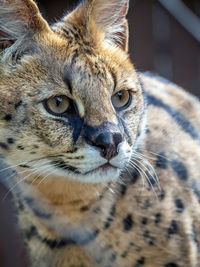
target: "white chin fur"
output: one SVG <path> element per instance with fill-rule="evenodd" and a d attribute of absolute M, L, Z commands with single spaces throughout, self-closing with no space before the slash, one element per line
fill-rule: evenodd
<path fill-rule="evenodd" d="M 94 184 L 98 183 L 102 183 L 110 181 L 118 178 L 120 173 L 120 169 L 112 167 L 106 169 L 105 170 L 101 169 L 100 169 L 92 171 L 91 172 L 84 175 L 82 174 L 77 174 L 70 171 L 70 172 L 66 170 L 56 170 L 56 172 L 54 172 L 54 174 L 59 176 L 66 177 L 66 179 L 70 179 L 78 181 L 85 183 L 94 183 Z"/>

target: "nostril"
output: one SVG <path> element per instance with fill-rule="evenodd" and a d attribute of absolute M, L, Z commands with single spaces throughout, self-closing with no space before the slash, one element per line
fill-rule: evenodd
<path fill-rule="evenodd" d="M 116 132 L 117 133 L 114 133 L 113 137 L 114 139 L 114 143 L 118 146 L 123 140 L 122 134 L 118 132 Z"/>

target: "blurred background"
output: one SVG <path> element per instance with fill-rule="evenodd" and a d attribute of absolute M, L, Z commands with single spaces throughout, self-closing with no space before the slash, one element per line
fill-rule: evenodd
<path fill-rule="evenodd" d="M 200 97 L 200 0 L 130 0 L 130 8 L 128 16 L 130 29 L 130 54 L 137 70 L 154 72 L 180 85 L 190 92 Z M 0 267 L 27 267 L 25 252 L 23 248 L 23 243 L 16 228 L 16 221 L 14 209 L 11 196 L 9 194 L 3 202 L 2 200 L 8 190 L 0 183 Z M 67 0 L 59 0 L 55 1 L 45 0 L 37 0 L 44 17 L 51 23 L 55 22 L 64 14 L 67 9 L 70 10 L 74 8 L 79 1 Z"/>

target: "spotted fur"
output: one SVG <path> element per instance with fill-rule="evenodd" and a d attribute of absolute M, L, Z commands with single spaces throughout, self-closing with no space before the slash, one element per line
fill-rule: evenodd
<path fill-rule="evenodd" d="M 59 267 L 88 266 L 138 267 L 142 266 L 159 267 L 200 266 L 200 188 L 199 184 L 200 162 L 200 105 L 198 100 L 177 86 L 159 77 L 146 73 L 137 73 L 128 56 L 128 28 L 126 18 L 128 7 L 128 0 L 86 0 L 59 22 L 50 27 L 42 17 L 35 3 L 31 0 L 0 0 L 0 150 L 5 166 L 1 170 L 10 191 L 13 195 L 17 209 L 19 226 L 22 232 L 30 266 Z M 48 109 L 47 100 L 55 96 L 64 96 L 69 98 L 70 107 L 64 114 L 56 115 Z M 129 101 L 120 109 L 114 108 L 113 96 L 129 93 Z"/>

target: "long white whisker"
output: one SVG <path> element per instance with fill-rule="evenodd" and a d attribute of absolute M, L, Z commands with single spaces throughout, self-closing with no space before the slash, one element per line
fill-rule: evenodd
<path fill-rule="evenodd" d="M 40 167 L 34 168 L 33 167 L 33 171 L 35 168 L 35 171 L 30 173 L 26 176 L 22 178 L 22 179 L 15 183 L 15 185 L 9 189 L 3 198 L 2 201 L 5 201 L 6 198 L 9 194 L 11 192 L 17 187 L 17 185 L 24 181 L 29 177 L 35 173 L 40 169 L 43 168 L 43 164 L 42 167 L 40 164 Z"/>
<path fill-rule="evenodd" d="M 152 185 L 151 181 L 146 173 L 141 167 L 137 165 L 137 166 L 141 171 L 143 173 L 147 180 L 150 185 L 150 186 L 152 189 L 157 199 L 159 200 L 156 192 L 153 185 Z M 132 164 L 132 162 L 129 163 Z M 134 165 L 133 166 L 134 168 Z"/>
<path fill-rule="evenodd" d="M 142 151 L 149 153 L 153 155 L 158 156 L 167 160 L 170 162 L 173 161 L 167 157 L 157 153 L 149 150 L 143 149 L 141 147 L 137 150 Z"/>
<path fill-rule="evenodd" d="M 38 174 L 38 176 L 36 176 L 36 179 L 35 177 L 31 184 L 34 184 L 40 176 L 44 174 L 50 169 L 48 168 L 52 169 L 54 167 L 59 166 L 59 163 L 55 163 L 57 164 L 53 164 L 53 166 L 51 165 L 45 167 L 45 169 L 48 169 L 48 170 Z M 42 180 L 38 183 L 40 184 L 43 179 L 42 177 Z"/>
<path fill-rule="evenodd" d="M 159 189 L 161 189 L 159 179 L 155 170 L 151 163 L 146 159 L 142 156 L 144 155 L 140 153 L 138 153 L 141 157 L 143 161 L 147 164 L 147 167 L 148 165 L 153 172 L 157 181 L 158 187 L 159 185 Z"/>
<path fill-rule="evenodd" d="M 155 183 L 158 185 L 158 186 L 160 190 L 160 186 L 156 178 L 152 175 L 147 167 L 140 161 L 136 159 L 133 159 L 140 164 L 148 173 Z"/>
<path fill-rule="evenodd" d="M 7 177 L 5 177 L 4 181 L 5 179 L 5 183 L 6 182 L 10 179 L 16 175 L 17 176 L 20 174 L 26 173 L 27 172 L 32 170 L 30 169 L 34 169 L 35 166 L 38 166 L 38 163 L 35 164 L 28 169 L 18 172 L 14 170 L 12 174 Z M 47 162 L 42 162 L 42 165 L 40 163 L 40 166 L 45 165 L 45 164 L 49 162 L 50 161 L 45 161 Z"/>

